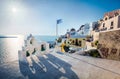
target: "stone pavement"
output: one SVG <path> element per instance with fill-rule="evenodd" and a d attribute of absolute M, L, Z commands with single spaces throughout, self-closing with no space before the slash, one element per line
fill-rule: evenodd
<path fill-rule="evenodd" d="M 44 55 L 40 55 L 36 56 L 34 55 L 30 58 L 26 58 L 28 59 L 28 63 L 24 63 L 21 61 L 19 61 L 20 59 L 12 62 L 0 65 L 0 78 L 3 79 L 120 79 L 120 62 L 118 61 L 108 60 L 104 59 L 94 58 L 86 56 L 81 56 L 77 54 L 66 54 L 59 52 L 51 51 L 53 52 Z"/>

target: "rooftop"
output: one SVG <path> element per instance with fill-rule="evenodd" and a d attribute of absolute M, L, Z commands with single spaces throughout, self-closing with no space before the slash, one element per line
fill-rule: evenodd
<path fill-rule="evenodd" d="M 109 12 L 108 12 L 104 14 L 104 17 L 108 16 L 109 17 L 113 17 L 117 15 L 120 15 L 120 9 L 116 10 L 113 11 Z"/>

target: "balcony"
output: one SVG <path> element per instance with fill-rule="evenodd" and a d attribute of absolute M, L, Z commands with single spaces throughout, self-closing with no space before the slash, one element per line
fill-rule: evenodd
<path fill-rule="evenodd" d="M 107 27 L 105 27 L 100 30 L 102 31 L 106 31 L 107 29 Z"/>

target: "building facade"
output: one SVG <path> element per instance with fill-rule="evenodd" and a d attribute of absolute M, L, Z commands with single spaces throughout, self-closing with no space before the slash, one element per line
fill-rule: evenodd
<path fill-rule="evenodd" d="M 87 23 L 85 24 L 80 26 L 80 27 L 77 31 L 78 34 L 80 35 L 84 35 L 85 36 L 90 35 L 91 31 L 92 31 L 92 27 L 93 23 Z"/>
<path fill-rule="evenodd" d="M 99 29 L 100 31 L 104 31 L 115 30 L 120 29 L 120 9 L 117 10 L 105 13 L 103 19 L 101 21 L 101 25 L 100 23 Z"/>

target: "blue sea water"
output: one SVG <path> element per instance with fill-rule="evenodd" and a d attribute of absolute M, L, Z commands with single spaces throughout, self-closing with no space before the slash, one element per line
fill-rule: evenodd
<path fill-rule="evenodd" d="M 5 63 L 6 63 L 18 60 L 18 50 L 21 50 L 23 45 L 24 45 L 24 42 L 25 36 L 20 35 L 16 35 L 18 36 L 14 38 L 12 37 L 13 38 L 9 37 L 4 37 L 6 38 L 2 37 L 4 38 L 1 37 L 0 40 L 0 64 Z M 36 35 L 35 38 L 36 39 L 39 41 L 45 41 L 49 42 L 52 41 L 50 42 L 56 41 L 54 40 L 58 37 L 54 36 L 42 36 Z"/>
<path fill-rule="evenodd" d="M 44 41 L 49 42 L 52 41 L 50 42 L 56 41 L 54 40 L 58 38 L 55 36 L 43 36 L 37 35 L 36 34 L 35 39 L 37 39 L 37 41 Z"/>

